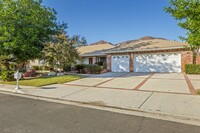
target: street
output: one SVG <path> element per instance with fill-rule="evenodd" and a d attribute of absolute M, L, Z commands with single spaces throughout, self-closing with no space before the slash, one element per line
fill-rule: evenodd
<path fill-rule="evenodd" d="M 183 124 L 161 120 L 154 119 L 136 116 L 122 114 L 105 111 L 74 106 L 43 101 L 9 95 L 4 94 L 0 94 L 0 133 L 190 133 L 200 133 L 200 127 L 196 126 Z"/>

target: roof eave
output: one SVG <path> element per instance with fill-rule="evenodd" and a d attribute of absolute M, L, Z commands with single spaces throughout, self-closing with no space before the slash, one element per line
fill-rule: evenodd
<path fill-rule="evenodd" d="M 106 54 L 92 54 L 88 55 L 90 54 L 86 55 L 82 54 L 84 55 L 79 55 L 82 57 L 86 57 L 99 56 L 106 56 Z"/>
<path fill-rule="evenodd" d="M 135 52 L 139 52 L 152 51 L 162 50 L 166 50 L 179 49 L 186 49 L 188 48 L 180 47 L 173 47 L 171 48 L 160 48 L 152 49 L 148 49 L 134 50 L 124 50 L 114 51 L 110 51 L 104 52 L 105 54 L 114 53 L 122 53 Z"/>

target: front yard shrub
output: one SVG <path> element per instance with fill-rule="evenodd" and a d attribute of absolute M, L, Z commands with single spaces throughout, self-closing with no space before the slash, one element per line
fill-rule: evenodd
<path fill-rule="evenodd" d="M 80 70 L 84 69 L 86 66 L 85 64 L 77 64 L 75 67 L 78 72 L 80 73 Z"/>
<path fill-rule="evenodd" d="M 44 68 L 42 69 L 46 70 L 50 70 L 50 66 L 44 66 Z"/>
<path fill-rule="evenodd" d="M 93 73 L 96 74 L 101 72 L 102 68 L 101 66 L 94 64 L 96 65 L 88 65 L 87 64 L 86 69 L 89 73 Z"/>
<path fill-rule="evenodd" d="M 188 74 L 200 74 L 200 64 L 186 64 L 185 67 L 185 73 Z"/>
<path fill-rule="evenodd" d="M 71 67 L 72 66 L 68 65 L 63 67 L 63 71 L 67 72 L 70 71 L 71 71 Z"/>
<path fill-rule="evenodd" d="M 15 71 L 3 70 L 1 73 L 1 80 L 6 81 L 14 81 L 15 79 L 14 80 L 14 75 Z"/>
<path fill-rule="evenodd" d="M 99 62 L 94 63 L 98 65 L 100 66 L 103 66 L 103 63 L 105 62 L 101 61 Z"/>
<path fill-rule="evenodd" d="M 36 75 L 36 71 L 33 69 L 31 69 L 29 70 L 23 74 L 23 77 L 34 77 Z"/>

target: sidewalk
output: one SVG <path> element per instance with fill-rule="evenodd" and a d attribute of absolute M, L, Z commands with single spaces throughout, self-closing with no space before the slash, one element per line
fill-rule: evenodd
<path fill-rule="evenodd" d="M 196 95 L 172 94 L 152 92 L 145 92 L 133 90 L 117 90 L 104 88 L 92 87 L 76 86 L 60 84 L 56 84 L 38 88 L 34 87 L 21 86 L 23 92 L 27 95 L 43 97 L 47 98 L 56 99 L 81 103 L 97 106 L 109 107 L 117 109 L 121 109 L 131 111 L 138 111 L 142 112 L 153 113 L 159 115 L 171 116 L 183 120 L 194 121 L 200 125 L 200 96 Z M 7 91 L 12 92 L 15 86 L 11 85 L 0 85 L 0 91 Z"/>

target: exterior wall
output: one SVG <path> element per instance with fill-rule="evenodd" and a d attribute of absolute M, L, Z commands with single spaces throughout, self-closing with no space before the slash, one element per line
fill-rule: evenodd
<path fill-rule="evenodd" d="M 84 58 L 83 60 L 83 64 L 89 64 L 89 58 Z"/>
<path fill-rule="evenodd" d="M 81 60 L 77 60 L 76 63 L 79 64 L 83 64 L 83 60 L 79 59 Z"/>
<path fill-rule="evenodd" d="M 94 65 L 95 63 L 100 61 L 100 57 L 103 57 L 104 56 L 82 57 L 82 60 L 77 60 L 77 64 L 89 64 L 89 58 L 92 58 L 93 62 Z M 104 57 L 105 57 L 105 56 Z"/>
<path fill-rule="evenodd" d="M 197 56 L 196 57 L 196 64 L 200 64 L 200 55 L 199 55 Z"/>
<path fill-rule="evenodd" d="M 171 49 L 173 50 L 164 50 L 152 51 L 138 52 L 122 53 L 118 53 L 108 54 L 107 57 L 107 67 L 108 71 L 112 71 L 111 68 L 111 60 L 113 55 L 121 55 L 128 54 L 130 57 L 130 70 L 132 73 L 134 69 L 133 66 L 134 68 L 133 63 L 134 65 L 133 61 L 134 63 L 134 54 L 145 54 L 162 53 L 160 52 L 164 53 L 175 52 L 180 52 L 181 54 L 181 69 L 183 73 L 184 71 L 185 67 L 184 69 L 185 64 L 192 64 L 193 57 L 192 56 L 192 52 L 190 51 L 186 51 L 182 49 L 173 49 L 175 50 Z M 200 64 L 200 56 L 198 56 L 196 62 L 198 64 Z"/>
<path fill-rule="evenodd" d="M 96 57 L 92 57 L 92 62 L 94 65 L 97 61 L 97 57 L 95 56 Z"/>
<path fill-rule="evenodd" d="M 111 61 L 111 56 L 112 58 L 111 54 L 109 54 L 105 57 L 107 57 L 107 70 L 110 71 L 111 71 L 111 64 L 112 66 Z"/>
<path fill-rule="evenodd" d="M 134 60 L 133 62 L 134 58 L 134 54 L 133 53 L 129 53 L 130 59 L 129 63 L 130 61 L 130 72 L 133 72 L 134 68 L 133 69 L 133 64 Z"/>
<path fill-rule="evenodd" d="M 185 52 L 181 52 L 181 68 L 183 73 L 185 69 L 185 64 L 192 64 L 193 62 L 193 55 L 191 51 L 183 51 Z"/>

